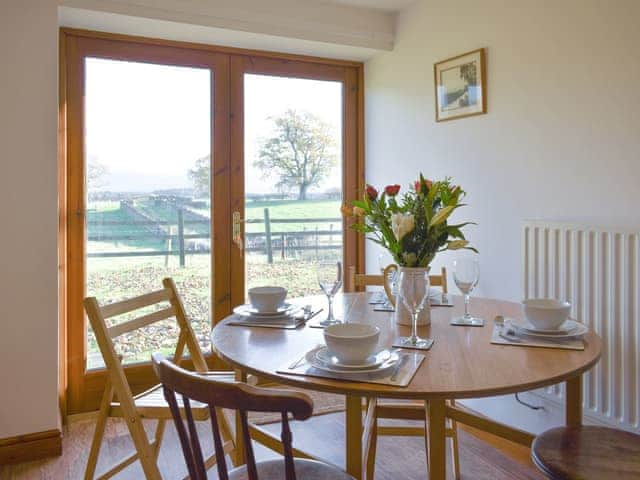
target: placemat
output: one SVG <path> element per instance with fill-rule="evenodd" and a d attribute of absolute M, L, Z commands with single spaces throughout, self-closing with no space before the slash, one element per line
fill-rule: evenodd
<path fill-rule="evenodd" d="M 454 307 L 453 302 L 447 294 L 439 294 L 436 296 L 430 296 L 430 307 Z M 377 303 L 368 302 L 374 305 L 374 311 L 388 312 L 392 312 L 396 309 L 389 303 Z"/>
<path fill-rule="evenodd" d="M 426 356 L 418 353 L 399 351 L 400 359 L 396 365 L 388 369 L 381 372 L 367 373 L 354 373 L 350 372 L 342 373 L 334 373 L 318 369 L 312 366 L 303 358 L 300 359 L 300 363 L 291 369 L 292 362 L 287 363 L 277 370 L 277 373 L 295 375 L 311 376 L 336 380 L 343 380 L 348 381 L 380 384 L 407 387 Z"/>
<path fill-rule="evenodd" d="M 548 340 L 535 337 L 516 336 L 512 341 L 499 335 L 502 327 L 494 325 L 492 334 L 491 343 L 494 344 L 519 346 L 532 347 L 537 347 L 574 350 L 585 350 L 584 342 L 581 338 L 577 338 L 564 340 L 556 339 L 550 339 Z"/>

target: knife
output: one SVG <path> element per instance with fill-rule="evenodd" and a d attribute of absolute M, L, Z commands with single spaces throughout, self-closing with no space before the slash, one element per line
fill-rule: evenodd
<path fill-rule="evenodd" d="M 390 381 L 395 381 L 401 369 L 404 364 L 408 360 L 409 354 L 403 354 L 391 377 L 390 376 Z"/>

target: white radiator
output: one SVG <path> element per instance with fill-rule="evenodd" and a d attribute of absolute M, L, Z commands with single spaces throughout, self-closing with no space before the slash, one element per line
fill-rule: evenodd
<path fill-rule="evenodd" d="M 592 327 L 603 339 L 603 352 L 601 360 L 584 378 L 584 414 L 619 428 L 640 431 L 640 292 L 640 233 L 622 229 L 607 229 L 567 224 L 531 221 L 525 223 L 523 230 L 523 246 L 524 298 L 549 297 L 569 300 L 572 304 L 572 317 Z M 563 387 L 556 386 L 545 390 L 542 394 L 556 400 L 563 397 Z"/>

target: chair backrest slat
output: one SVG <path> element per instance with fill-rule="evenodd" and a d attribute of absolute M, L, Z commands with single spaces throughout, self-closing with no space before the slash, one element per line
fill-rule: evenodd
<path fill-rule="evenodd" d="M 125 333 L 145 327 L 156 322 L 170 318 L 176 315 L 175 307 L 171 306 L 146 315 L 144 315 L 128 321 L 120 323 L 108 328 L 108 332 L 111 338 L 114 338 Z"/>
<path fill-rule="evenodd" d="M 355 291 L 356 288 L 370 286 L 384 286 L 384 279 L 383 275 L 371 274 L 357 274 L 354 266 L 348 267 L 347 291 L 351 292 Z M 436 274 L 429 275 L 429 278 L 431 286 L 441 287 L 444 294 L 448 293 L 447 276 L 447 272 L 445 267 L 442 267 L 440 275 Z"/>
<path fill-rule="evenodd" d="M 285 461 L 285 480 L 296 480 L 292 448 L 292 436 L 287 413 L 282 413 L 282 429 L 281 438 L 283 446 Z"/>
<path fill-rule="evenodd" d="M 258 480 L 257 470 L 254 453 L 249 430 L 247 415 L 247 411 L 240 409 L 239 412 L 243 440 L 245 447 L 245 461 L 249 480 Z"/>
<path fill-rule="evenodd" d="M 209 406 L 209 409 L 213 435 L 214 439 L 214 447 L 219 480 L 228 480 L 228 472 L 226 462 L 225 454 L 220 432 L 216 409 L 214 406 Z"/>
<path fill-rule="evenodd" d="M 189 477 L 194 480 L 203 480 L 196 466 L 189 436 L 182 421 L 175 423 L 178 435 L 189 474 Z M 173 417 L 181 418 L 180 412 L 175 393 L 171 390 L 165 387 L 163 389 L 164 397 L 168 404 Z"/>
<path fill-rule="evenodd" d="M 161 354 L 156 353 L 152 355 L 154 369 L 164 387 L 165 396 L 175 398 L 176 394 L 208 404 L 211 414 L 214 444 L 218 466 L 218 475 L 221 480 L 228 479 L 225 461 L 219 461 L 225 457 L 215 410 L 216 407 L 238 410 L 240 418 L 240 433 L 244 439 L 248 480 L 258 480 L 254 454 L 251 442 L 247 416 L 247 411 L 280 412 L 283 419 L 283 428 L 282 437 L 284 445 L 286 480 L 295 480 L 295 471 L 293 466 L 292 439 L 288 421 L 288 413 L 292 414 L 294 419 L 303 420 L 311 416 L 314 405 L 308 396 L 300 392 L 254 387 L 238 382 L 220 382 L 210 377 L 198 375 L 187 371 L 168 361 Z M 179 410 L 172 408 L 172 414 L 177 427 L 187 464 L 195 458 L 194 447 L 189 441 Z M 197 472 L 195 467 L 189 469 L 190 475 L 195 478 L 192 471 Z M 194 420 L 187 415 L 187 421 L 190 425 Z"/>
<path fill-rule="evenodd" d="M 198 475 L 198 478 L 206 480 L 207 476 L 201 448 L 190 404 L 189 398 L 183 395 L 182 397 L 190 440 L 192 453 Z"/>
<path fill-rule="evenodd" d="M 102 317 L 105 319 L 124 314 L 142 308 L 165 301 L 169 301 L 171 299 L 172 293 L 170 289 L 164 288 L 164 289 L 152 292 L 117 302 L 101 306 Z"/>

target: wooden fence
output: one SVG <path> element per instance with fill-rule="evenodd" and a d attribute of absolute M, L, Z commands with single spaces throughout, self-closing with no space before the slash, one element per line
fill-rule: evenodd
<path fill-rule="evenodd" d="M 86 255 L 90 258 L 165 256 L 165 264 L 170 256 L 178 256 L 180 266 L 184 266 L 186 255 L 210 254 L 210 221 L 206 219 L 193 219 L 185 220 L 183 209 L 178 208 L 176 222 L 147 220 L 125 221 L 107 221 L 97 222 L 89 220 L 87 224 L 88 241 L 114 242 L 163 241 L 166 247 L 161 250 L 143 250 L 100 252 L 90 252 Z M 274 254 L 284 259 L 289 255 L 304 251 L 314 251 L 317 258 L 319 251 L 330 250 L 338 250 L 342 248 L 342 218 L 270 218 L 269 208 L 265 208 L 263 219 L 246 219 L 245 224 L 264 224 L 264 232 L 245 232 L 245 251 L 265 253 L 268 263 L 273 263 Z M 119 227 L 124 226 L 141 227 L 142 232 L 130 234 L 95 234 L 91 232 L 92 227 L 103 227 L 108 226 Z M 287 224 L 328 224 L 331 228 L 321 230 L 317 227 L 295 231 L 280 231 L 272 226 Z M 205 233 L 185 233 L 185 227 L 207 226 Z M 339 228 L 333 229 L 333 224 L 338 224 Z M 150 233 L 154 231 L 163 233 Z"/>

